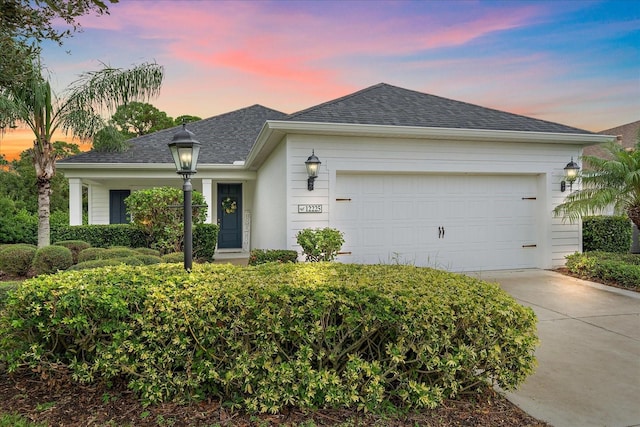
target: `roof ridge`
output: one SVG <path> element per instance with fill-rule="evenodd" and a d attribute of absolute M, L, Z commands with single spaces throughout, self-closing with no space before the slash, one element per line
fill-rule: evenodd
<path fill-rule="evenodd" d="M 334 104 L 367 92 L 379 87 L 388 86 L 393 86 L 383 82 L 379 83 L 335 99 L 327 101 L 322 103 L 290 114 L 283 119 L 286 120 L 309 112 L 329 105 Z"/>
<path fill-rule="evenodd" d="M 235 114 L 257 107 L 279 113 L 285 114 L 287 114 L 280 111 L 267 107 L 264 106 L 260 104 L 255 104 L 237 109 L 202 119 L 199 121 L 204 121 L 212 119 L 217 119 L 229 116 Z M 198 123 L 196 122 L 190 122 L 193 123 Z"/>
<path fill-rule="evenodd" d="M 611 127 L 597 132 L 600 133 L 601 133 L 616 129 L 625 127 L 629 126 L 630 127 L 637 124 L 640 124 L 640 120 L 635 120 L 637 121 L 634 121 L 616 126 Z"/>
<path fill-rule="evenodd" d="M 514 117 L 518 117 L 533 120 L 550 124 L 555 125 L 559 124 L 563 126 L 568 128 L 572 128 L 580 131 L 584 131 L 584 129 L 576 128 L 576 127 L 558 123 L 547 120 L 515 113 L 508 111 L 492 107 L 489 107 L 469 102 L 433 94 L 416 90 L 390 85 L 387 84 L 387 86 L 393 87 L 404 91 L 411 92 L 424 96 L 428 96 L 436 98 L 450 102 L 454 102 L 477 108 L 488 110 L 503 114 L 507 114 Z"/>

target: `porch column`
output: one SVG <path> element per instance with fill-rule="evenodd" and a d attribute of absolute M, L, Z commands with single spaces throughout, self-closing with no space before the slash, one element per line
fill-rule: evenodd
<path fill-rule="evenodd" d="M 69 217 L 70 225 L 82 225 L 82 183 L 81 179 L 77 178 L 69 178 Z"/>
<path fill-rule="evenodd" d="M 205 221 L 208 224 L 212 222 L 212 210 L 215 204 L 213 201 L 212 186 L 212 179 L 202 179 L 202 193 L 204 198 L 207 205 L 207 215 Z"/>

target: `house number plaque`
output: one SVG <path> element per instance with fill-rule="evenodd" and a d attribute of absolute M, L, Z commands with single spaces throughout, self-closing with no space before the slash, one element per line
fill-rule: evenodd
<path fill-rule="evenodd" d="M 322 204 L 299 204 L 298 207 L 298 213 L 322 213 Z"/>

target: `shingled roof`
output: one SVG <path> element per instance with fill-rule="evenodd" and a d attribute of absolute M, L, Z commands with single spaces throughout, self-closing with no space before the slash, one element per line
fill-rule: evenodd
<path fill-rule="evenodd" d="M 187 129 L 195 134 L 195 139 L 202 144 L 199 159 L 199 164 L 231 164 L 235 161 L 245 160 L 266 120 L 276 120 L 284 118 L 287 114 L 259 105 L 253 106 L 187 124 Z M 90 151 L 62 160 L 58 163 L 174 163 L 167 145 L 180 127 L 178 126 L 128 140 L 131 146 L 127 151 L 121 153 Z"/>
<path fill-rule="evenodd" d="M 591 132 L 551 122 L 519 115 L 380 83 L 351 94 L 289 115 L 260 105 L 256 105 L 188 124 L 188 128 L 202 145 L 199 164 L 229 164 L 246 159 L 266 120 L 405 126 L 463 129 L 521 131 L 552 133 L 591 134 Z M 65 163 L 174 163 L 167 146 L 178 127 L 174 127 L 130 140 L 131 148 L 124 153 L 110 153 L 91 151 L 59 161 Z"/>
<path fill-rule="evenodd" d="M 520 131 L 584 134 L 590 134 L 591 132 L 555 123 L 519 115 L 393 86 L 385 83 L 381 83 L 342 97 L 289 115 L 285 120 L 311 122 L 386 125 L 447 128 Z"/>

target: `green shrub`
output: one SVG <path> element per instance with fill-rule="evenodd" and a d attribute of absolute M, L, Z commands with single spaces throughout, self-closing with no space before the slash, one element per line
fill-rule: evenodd
<path fill-rule="evenodd" d="M 134 257 L 141 254 L 132 249 L 124 247 L 115 247 L 111 248 L 108 248 L 105 253 L 104 258 L 113 258 Z"/>
<path fill-rule="evenodd" d="M 143 247 L 139 248 L 135 248 L 134 250 L 139 253 L 145 255 L 150 255 L 157 256 L 159 257 L 161 255 L 159 250 Z"/>
<path fill-rule="evenodd" d="M 0 251 L 0 271 L 11 275 L 26 276 L 30 269 L 37 249 L 32 245 L 27 245 L 15 244 L 17 245 L 12 245 Z"/>
<path fill-rule="evenodd" d="M 141 266 L 145 265 L 145 262 L 137 256 L 130 256 L 128 257 L 112 258 L 119 261 L 123 264 L 130 266 Z"/>
<path fill-rule="evenodd" d="M 587 252 L 592 251 L 597 251 L 627 253 L 630 249 L 632 241 L 632 224 L 627 217 L 619 216 L 594 216 L 583 218 L 583 229 L 582 233 L 583 239 L 583 251 Z"/>
<path fill-rule="evenodd" d="M 33 267 L 36 275 L 54 273 L 60 270 L 65 270 L 74 264 L 72 251 L 66 247 L 62 246 L 51 245 L 38 249 L 36 252 L 33 261 Z"/>
<path fill-rule="evenodd" d="M 217 224 L 198 224 L 193 227 L 193 257 L 199 260 L 210 262 L 214 260 L 215 251 L 217 244 L 219 228 Z"/>
<path fill-rule="evenodd" d="M 293 263 L 297 262 L 298 254 L 296 251 L 290 250 L 271 250 L 253 249 L 250 253 L 248 264 L 253 266 L 270 262 L 289 263 Z"/>
<path fill-rule="evenodd" d="M 38 224 L 37 216 L 31 214 L 24 209 L 22 209 L 14 213 L 3 213 L 0 217 L 0 243 L 20 243 L 37 244 L 37 230 Z"/>
<path fill-rule="evenodd" d="M 94 260 L 107 259 L 109 256 L 106 248 L 98 247 L 91 247 L 81 251 L 78 255 L 78 262 L 80 263 Z"/>
<path fill-rule="evenodd" d="M 129 224 L 110 224 L 108 225 L 93 225 L 63 226 L 51 231 L 52 241 L 69 240 L 81 240 L 87 242 L 94 247 L 101 247 L 106 248 L 114 246 L 135 247 L 149 247 L 149 236 L 139 229 Z"/>
<path fill-rule="evenodd" d="M 66 241 L 59 241 L 54 243 L 54 245 L 63 246 L 71 250 L 73 257 L 73 262 L 75 265 L 78 261 L 78 256 L 80 252 L 92 246 L 88 243 L 80 240 L 68 240 Z"/>
<path fill-rule="evenodd" d="M 0 310 L 4 307 L 5 301 L 8 297 L 8 293 L 14 290 L 19 286 L 20 282 L 14 281 L 10 281 L 12 282 L 0 282 Z"/>
<path fill-rule="evenodd" d="M 183 263 L 184 261 L 184 253 L 182 252 L 175 252 L 167 254 L 161 256 L 162 263 Z"/>
<path fill-rule="evenodd" d="M 81 262 L 69 268 L 68 271 L 75 271 L 99 268 L 100 267 L 125 265 L 134 266 L 139 266 L 157 264 L 161 262 L 159 257 L 141 255 L 136 256 L 97 259 Z"/>
<path fill-rule="evenodd" d="M 322 229 L 302 229 L 297 235 L 297 242 L 302 248 L 307 261 L 315 262 L 322 261 L 332 261 L 336 257 L 344 242 L 343 234 L 338 230 L 330 228 Z"/>
<path fill-rule="evenodd" d="M 640 289 L 640 255 L 633 254 L 609 253 L 594 251 L 596 252 L 577 253 L 567 256 L 566 266 L 570 272 L 586 279 L 594 279 L 612 283 L 624 287 L 632 289 Z"/>
<path fill-rule="evenodd" d="M 249 411 L 274 412 L 287 407 L 349 407 L 373 412 L 394 406 L 406 408 L 435 407 L 445 399 L 495 383 L 510 390 L 531 374 L 535 363 L 536 317 L 531 309 L 523 307 L 496 285 L 448 272 L 405 266 L 368 266 L 331 263 L 269 264 L 254 267 L 208 264 L 195 265 L 189 274 L 180 265 L 162 264 L 145 267 L 120 266 L 72 272 L 32 279 L 9 295 L 0 322 L 0 362 L 5 361 L 9 371 L 68 365 L 75 379 L 82 382 L 121 379 L 146 402 L 196 398 L 218 398 Z"/>
<path fill-rule="evenodd" d="M 90 269 L 109 266 L 118 266 L 124 263 L 119 259 L 115 259 L 96 259 L 84 261 L 72 266 L 67 270 L 74 271 Z"/>
<path fill-rule="evenodd" d="M 181 206 L 183 202 L 183 192 L 179 188 L 171 187 L 155 187 L 134 192 L 125 199 L 127 210 L 136 226 L 151 237 L 151 247 L 158 249 L 163 253 L 181 250 L 184 232 L 183 228 L 184 220 L 183 209 L 174 208 L 171 206 Z M 193 224 L 199 224 L 205 221 L 207 211 L 204 196 L 195 190 L 192 194 L 192 204 L 200 207 L 193 208 Z"/>
<path fill-rule="evenodd" d="M 133 257 L 139 260 L 144 265 L 148 265 L 157 264 L 162 262 L 161 256 L 149 255 L 140 254 Z"/>

